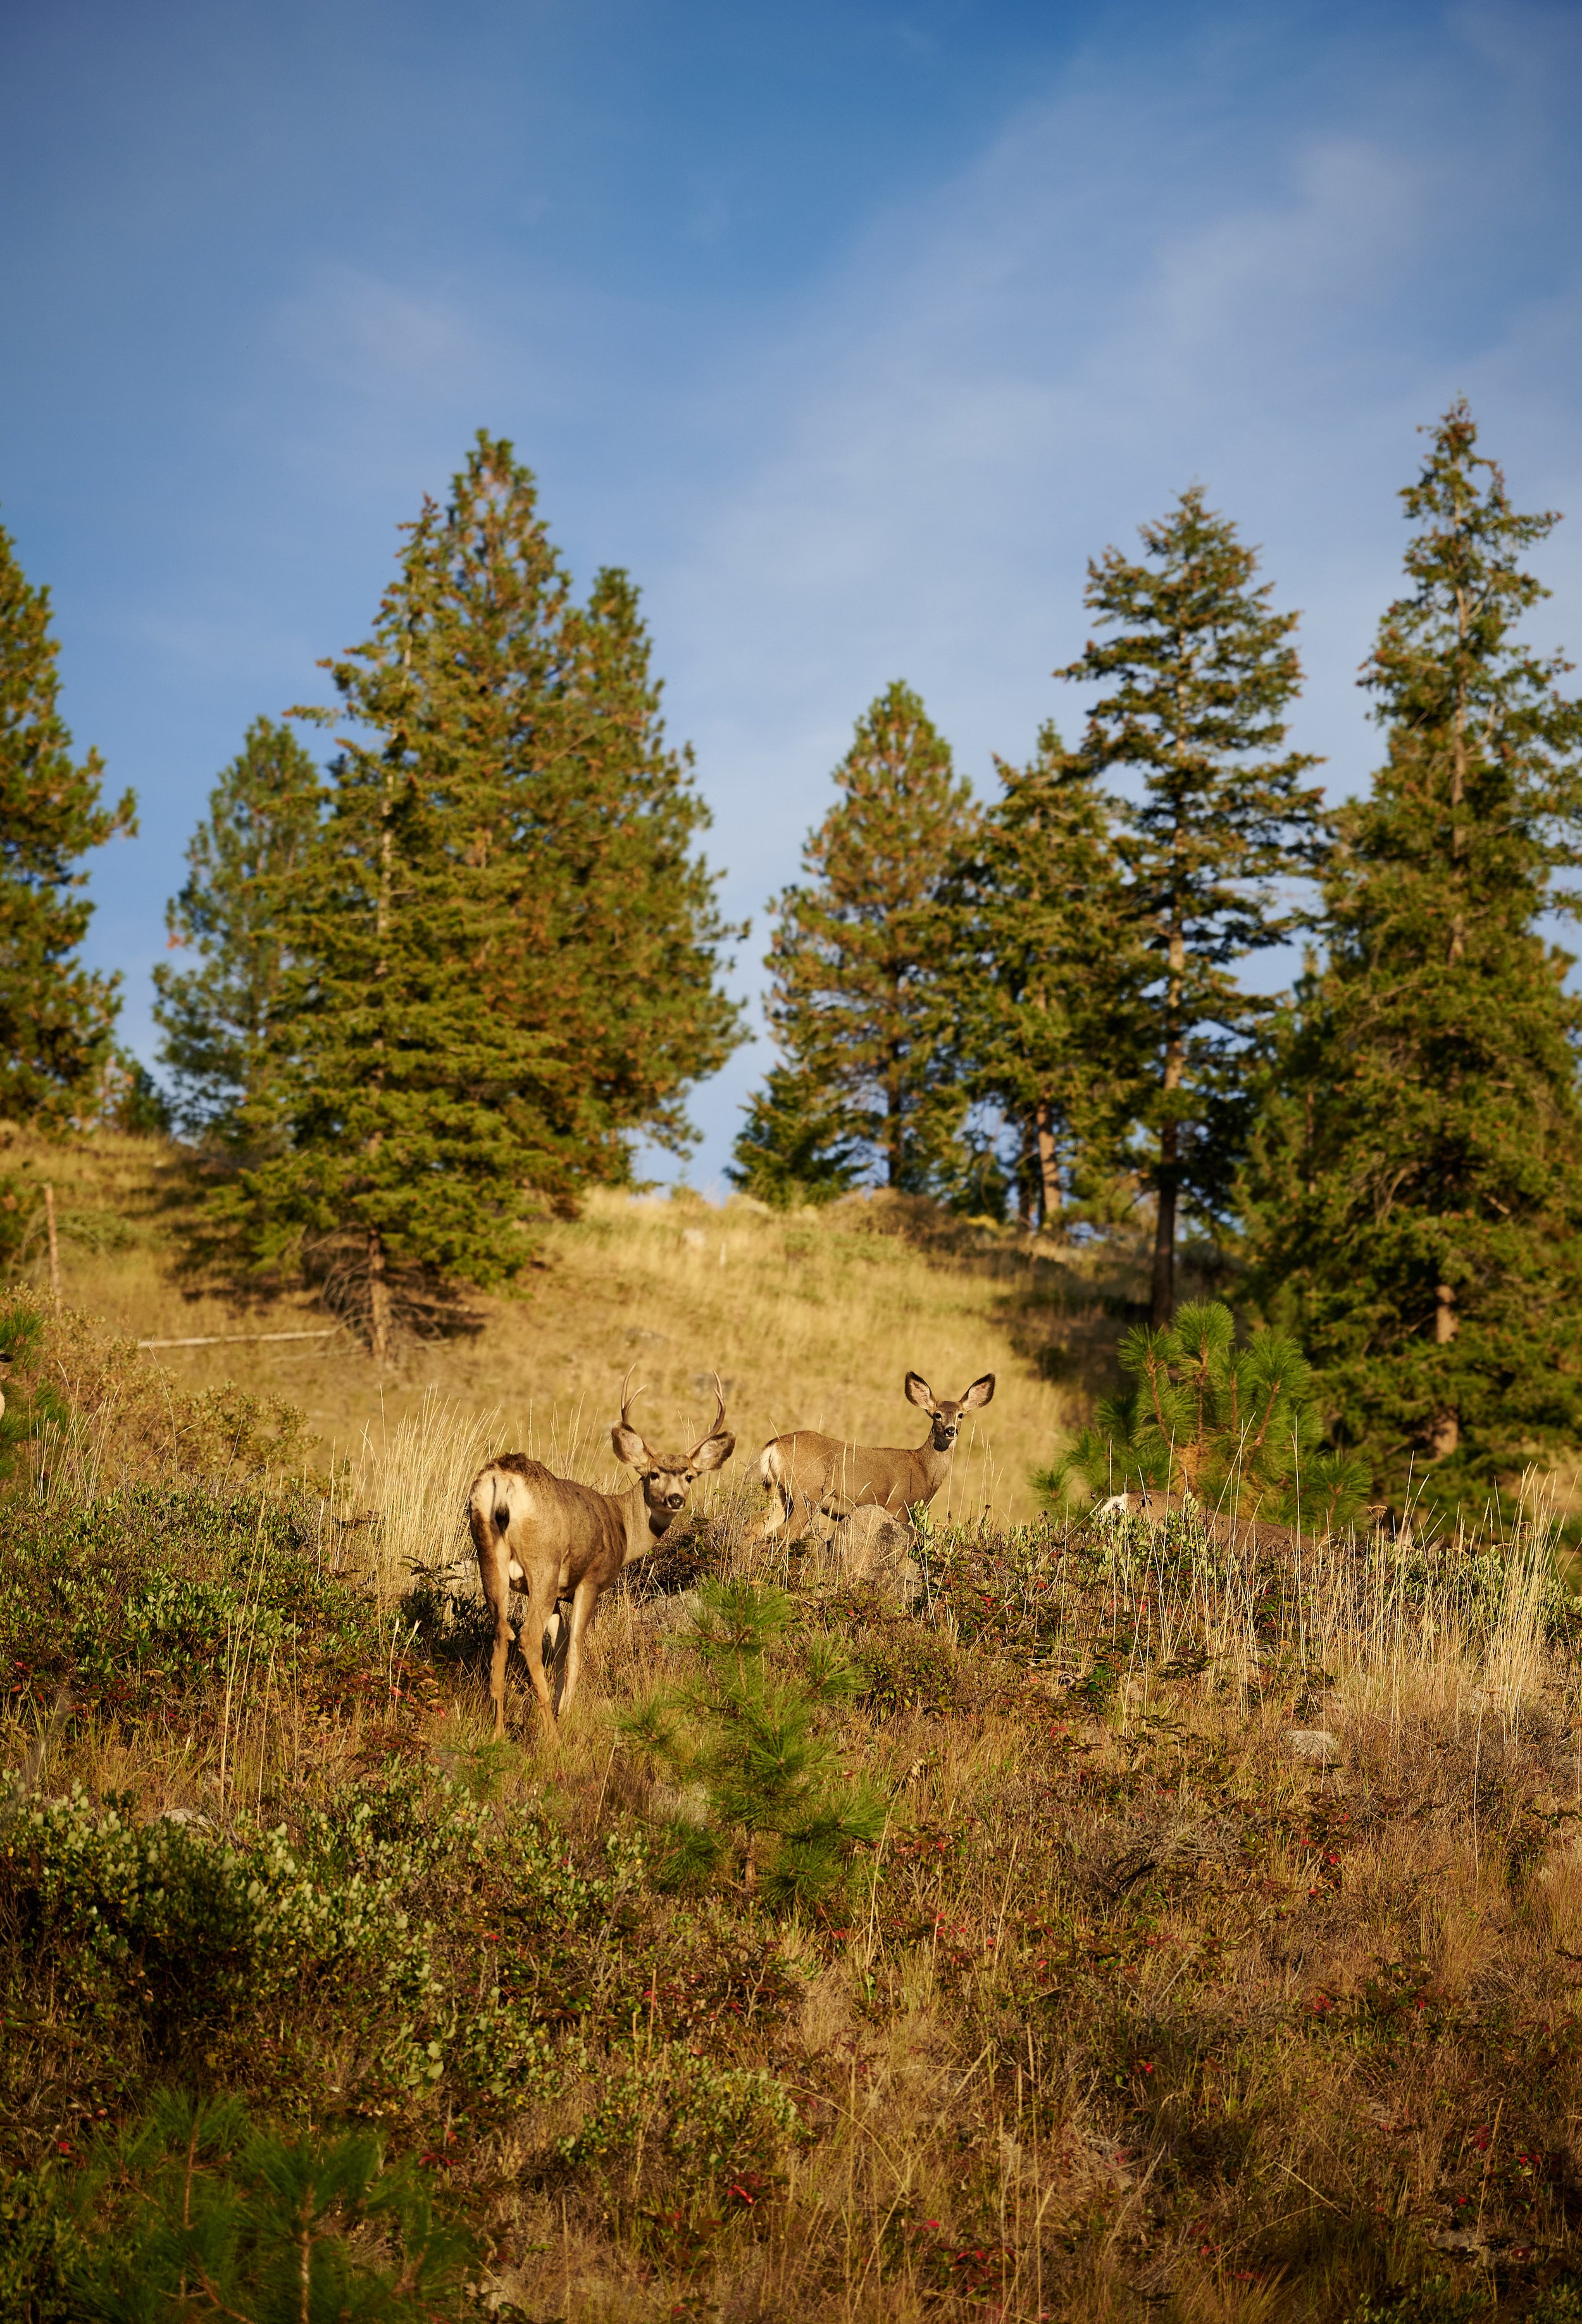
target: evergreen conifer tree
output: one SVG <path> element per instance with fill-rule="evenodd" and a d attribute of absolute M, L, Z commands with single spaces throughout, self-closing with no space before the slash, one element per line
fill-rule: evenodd
<path fill-rule="evenodd" d="M 154 968 L 155 1017 L 163 1032 L 160 1059 L 175 1076 L 177 1115 L 186 1129 L 234 1139 L 244 1116 L 258 1137 L 267 1117 L 268 1038 L 286 969 L 283 930 L 294 879 L 312 845 L 323 807 L 324 788 L 317 765 L 289 729 L 262 717 L 249 728 L 241 752 L 211 792 L 209 815 L 189 843 L 188 881 L 166 908 L 170 946 L 196 951 L 200 965 L 183 968 L 162 963 Z"/>
<path fill-rule="evenodd" d="M 1217 1301 L 1183 1304 L 1172 1325 L 1159 1331 L 1136 1327 L 1124 1335 L 1118 1352 L 1120 1367 L 1136 1383 L 1127 1394 L 1100 1400 L 1096 1417 L 1050 1469 L 1035 1472 L 1035 1482 L 1057 1508 L 1077 1485 L 1095 1498 L 1154 1487 L 1188 1495 L 1215 1513 L 1246 1520 L 1264 1517 L 1329 1530 L 1355 1517 L 1370 1488 L 1367 1463 L 1356 1453 L 1321 1450 L 1322 1423 L 1311 1366 L 1295 1342 L 1280 1332 L 1262 1331 L 1238 1350 L 1231 1311 Z"/>
<path fill-rule="evenodd" d="M 1405 558 L 1409 590 L 1386 611 L 1365 678 L 1386 737 L 1386 756 L 1367 796 L 1345 804 L 1325 888 L 1327 963 L 1310 972 L 1277 1028 L 1245 1200 L 1264 1309 L 1301 1332 L 1319 1369 L 1341 1442 L 1364 1447 L 1393 1488 L 1429 1460 L 1436 1499 L 1519 1468 L 1539 1446 L 1575 1440 L 1582 1411 L 1582 1116 L 1576 1079 L 1582 1009 L 1563 985 L 1568 959 L 1540 934 L 1541 915 L 1574 900 L 1554 890 L 1553 875 L 1582 860 L 1582 706 L 1559 689 L 1567 662 L 1522 644 L 1518 625 L 1544 591 L 1522 561 L 1558 520 L 1513 511 L 1499 468 L 1477 454 L 1473 418 L 1458 401 L 1437 426 L 1421 475 L 1402 495 L 1415 531 Z"/>
<path fill-rule="evenodd" d="M 271 1038 L 288 1148 L 245 1174 L 229 1199 L 261 1262 L 273 1262 L 303 1235 L 355 1248 L 373 1351 L 389 1348 L 394 1281 L 498 1283 L 527 1256 L 525 1222 L 545 1203 L 565 1207 L 587 1183 L 625 1176 L 632 1132 L 685 1143 L 684 1083 L 716 1069 L 736 1038 L 735 1013 L 714 982 L 722 927 L 692 842 L 707 816 L 683 759 L 665 745 L 634 590 L 623 575 L 603 574 L 578 609 L 537 510 L 534 481 L 506 444 L 480 437 L 446 507 L 424 504 L 368 642 L 327 667 L 354 726 L 332 769 L 328 814 L 299 872 L 284 931 L 290 964 Z"/>
<path fill-rule="evenodd" d="M 748 1120 L 735 1144 L 733 1163 L 727 1167 L 726 1177 L 743 1193 L 778 1208 L 825 1203 L 850 1190 L 860 1169 L 853 1139 L 839 1100 L 832 1098 L 813 1074 L 777 1062 L 746 1107 Z"/>
<path fill-rule="evenodd" d="M 898 681 L 879 696 L 859 721 L 852 747 L 834 773 L 840 798 L 804 847 L 807 881 L 781 892 L 770 954 L 770 1023 L 805 1091 L 822 1091 L 896 1189 L 915 1190 L 925 1183 L 932 1157 L 959 1102 L 942 1051 L 927 981 L 946 934 L 934 901 L 958 850 L 970 840 L 975 820 L 970 788 L 953 771 L 950 750 L 914 691 Z M 750 1167 L 749 1149 L 740 1145 L 738 1167 Z M 790 1126 L 800 1139 L 807 1124 Z"/>
<path fill-rule="evenodd" d="M 963 853 L 941 894 L 948 927 L 948 954 L 935 981 L 935 993 L 967 1097 L 997 1110 L 1012 1131 L 1012 1167 L 1023 1219 L 1058 1232 L 1067 1194 L 1117 1167 L 1136 1093 L 1131 1078 L 1138 1044 L 1137 1006 L 1145 968 L 1112 830 L 1112 810 L 1090 767 L 1066 752 L 1053 722 L 1041 730 L 1034 760 L 1021 770 L 997 760 L 1004 795 L 979 825 L 976 845 Z"/>
<path fill-rule="evenodd" d="M 135 833 L 135 799 L 129 790 L 113 809 L 101 804 L 102 761 L 94 750 L 74 763 L 69 733 L 59 713 L 58 643 L 51 633 L 49 591 L 27 583 L 8 535 L 0 529 L 0 1116 L 63 1127 L 94 1095 L 110 1060 L 120 979 L 86 971 L 72 958 L 92 916 L 79 859 L 117 833 Z"/>
<path fill-rule="evenodd" d="M 882 1838 L 884 1804 L 866 1782 L 845 1782 L 835 1739 L 821 1730 L 821 1715 L 858 1692 L 860 1672 L 832 1640 L 810 1639 L 802 1644 L 799 1673 L 773 1668 L 770 1655 L 790 1624 L 793 1602 L 783 1591 L 740 1580 L 704 1582 L 689 1642 L 703 1666 L 702 1682 L 684 1691 L 654 1694 L 616 1720 L 617 1729 L 636 1758 L 665 1765 L 678 1781 L 697 1787 L 708 1803 L 707 1821 L 679 1818 L 670 1824 L 660 1875 L 678 1886 L 702 1885 L 735 1862 L 740 1833 L 742 1886 L 774 1905 L 814 1904 L 842 1888 L 855 1850 Z"/>
<path fill-rule="evenodd" d="M 1158 1204 L 1150 1309 L 1155 1329 L 1167 1323 L 1173 1306 L 1177 1218 L 1183 1196 L 1210 1217 L 1227 1202 L 1247 1034 L 1261 1012 L 1230 973 L 1236 962 L 1287 936 L 1292 919 L 1278 908 L 1278 882 L 1316 861 L 1320 794 L 1300 780 L 1318 761 L 1285 749 L 1285 712 L 1300 688 L 1300 664 L 1290 639 L 1298 616 L 1271 609 L 1272 585 L 1254 586 L 1257 557 L 1192 486 L 1163 521 L 1142 528 L 1145 558 L 1132 563 L 1112 547 L 1090 566 L 1085 600 L 1100 627 L 1116 632 L 1056 674 L 1105 688 L 1090 712 L 1078 761 L 1091 774 L 1116 768 L 1141 776 L 1141 797 L 1127 807 L 1124 849 L 1138 932 L 1154 964 L 1139 1111 L 1151 1146 L 1145 1174 Z"/>

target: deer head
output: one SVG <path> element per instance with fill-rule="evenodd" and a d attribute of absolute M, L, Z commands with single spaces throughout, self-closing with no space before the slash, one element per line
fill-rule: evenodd
<path fill-rule="evenodd" d="M 734 1451 L 735 1436 L 723 1427 L 724 1404 L 717 1373 L 714 1377 L 718 1411 L 709 1431 L 689 1453 L 656 1453 L 630 1422 L 630 1406 L 642 1391 L 630 1391 L 629 1372 L 623 1387 L 621 1421 L 612 1430 L 612 1445 L 618 1459 L 638 1471 L 652 1531 L 659 1535 L 683 1508 L 698 1475 L 720 1469 Z"/>
<path fill-rule="evenodd" d="M 984 1406 L 991 1400 L 995 1388 L 995 1375 L 983 1375 L 968 1388 L 960 1399 L 936 1399 L 925 1380 L 914 1371 L 906 1372 L 904 1389 L 908 1399 L 930 1416 L 933 1425 L 930 1447 L 938 1453 L 952 1451 L 963 1416 Z"/>

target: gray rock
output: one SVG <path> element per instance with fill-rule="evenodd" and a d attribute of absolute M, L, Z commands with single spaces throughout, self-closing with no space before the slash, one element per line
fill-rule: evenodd
<path fill-rule="evenodd" d="M 906 1606 L 914 1604 L 922 1592 L 922 1574 L 912 1554 L 915 1538 L 909 1526 L 883 1508 L 870 1506 L 857 1508 L 836 1527 L 826 1554 L 826 1571 L 832 1581 L 876 1584 L 893 1589 Z"/>
<path fill-rule="evenodd" d="M 1292 1757 L 1309 1763 L 1326 1766 L 1337 1764 L 1341 1755 L 1341 1748 L 1338 1738 L 1326 1729 L 1297 1729 L 1289 1731 L 1286 1738 L 1288 1751 Z"/>
<path fill-rule="evenodd" d="M 634 1626 L 665 1634 L 674 1632 L 690 1625 L 701 1610 L 702 1600 L 695 1589 L 662 1595 L 648 1600 L 634 1600 L 630 1609 Z"/>

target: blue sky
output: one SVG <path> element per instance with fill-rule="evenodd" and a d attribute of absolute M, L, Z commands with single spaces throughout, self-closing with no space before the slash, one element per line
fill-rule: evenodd
<path fill-rule="evenodd" d="M 1198 481 L 1262 549 L 1282 604 L 1301 606 L 1308 685 L 1296 729 L 1338 792 L 1366 780 L 1374 742 L 1354 675 L 1397 579 L 1416 427 L 1465 391 L 1521 504 L 1574 512 L 1542 555 L 1545 639 L 1582 646 L 1582 6 L 1351 2 L 1027 5 L 1020 0 L 202 0 L 13 2 L 0 12 L 0 189 L 5 203 L 0 512 L 31 577 L 52 587 L 69 722 L 141 795 L 142 836 L 97 859 L 90 958 L 126 973 L 126 1037 L 152 1059 L 148 980 L 188 836 L 250 718 L 320 695 L 316 659 L 365 635 L 404 518 L 446 482 L 479 425 L 513 437 L 575 573 L 624 563 L 642 587 L 674 734 L 694 742 L 729 911 L 755 920 L 737 982 L 756 991 L 767 898 L 790 877 L 859 711 L 894 676 L 915 684 L 980 788 L 1052 712 L 1073 729 L 1081 708 L 1048 675 L 1082 644 L 1084 561 Z M 761 1056 L 747 1052 L 695 1097 L 699 1185 L 716 1183 Z"/>

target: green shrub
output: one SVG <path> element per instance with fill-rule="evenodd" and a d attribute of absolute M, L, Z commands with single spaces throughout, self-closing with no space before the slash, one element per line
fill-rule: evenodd
<path fill-rule="evenodd" d="M 689 2188 L 777 2169 L 787 2143 L 803 2126 L 793 2098 L 771 2070 L 717 2067 L 677 2042 L 631 2055 L 631 2064 L 604 2079 L 597 2102 L 576 2133 L 557 2141 L 557 2153 L 567 2165 L 602 2164 L 630 2155 L 641 2144 L 668 2177 Z"/>
<path fill-rule="evenodd" d="M 192 1486 L 172 1489 L 133 1488 L 79 1507 L 14 1498 L 0 1504 L 0 1667 L 23 1693 L 47 1698 L 66 1683 L 78 1698 L 121 1711 L 179 1716 L 183 1699 L 273 1662 L 277 1679 L 309 1693 L 339 1695 L 383 1685 L 390 1664 L 391 1626 L 366 1594 L 336 1579 L 325 1558 L 318 1498 L 295 1491 L 271 1496 Z"/>
<path fill-rule="evenodd" d="M 438 2219 L 427 2188 L 409 2163 L 387 2168 L 380 2138 L 365 2133 L 288 2139 L 253 2126 L 235 2098 L 197 2099 L 168 2090 L 114 2140 L 100 2143 L 75 2172 L 56 2172 L 0 2190 L 0 2311 L 41 2324 L 102 2319 L 102 2324 L 164 2324 L 169 2318 L 229 2318 L 236 2324 L 429 2324 L 463 2313 L 465 2270 L 476 2254 L 472 2237 Z"/>
<path fill-rule="evenodd" d="M 1136 1384 L 1127 1394 L 1099 1401 L 1096 1424 L 1082 1430 L 1051 1468 L 1035 1473 L 1035 1482 L 1053 1507 L 1062 1506 L 1075 1486 L 1093 1498 L 1153 1487 L 1190 1494 L 1210 1508 L 1234 1508 L 1238 1515 L 1327 1528 L 1348 1522 L 1366 1499 L 1371 1482 L 1366 1464 L 1357 1456 L 1321 1450 L 1322 1419 L 1314 1399 L 1312 1370 L 1293 1341 L 1274 1331 L 1258 1333 L 1243 1349 L 1235 1347 L 1232 1313 L 1219 1302 L 1183 1304 L 1173 1325 L 1160 1332 L 1136 1326 L 1119 1342 L 1118 1360 Z"/>
<path fill-rule="evenodd" d="M 427 1941 L 406 1905 L 424 1874 L 476 1830 L 476 1814 L 410 1815 L 410 1794 L 391 1803 L 361 1794 L 305 1819 L 302 1839 L 292 1844 L 284 1831 L 242 1828 L 235 1839 L 163 1819 L 138 1824 L 128 1798 L 95 1807 L 78 1789 L 61 1805 L 31 1805 L 12 1817 L 5 1834 L 0 1878 L 24 1963 L 49 1970 L 65 1992 L 139 2018 L 156 2048 L 170 2046 L 289 1996 L 300 2003 L 318 1986 L 354 1978 L 361 2006 L 374 1998 L 416 2009 L 427 1999 L 433 1977 Z"/>
<path fill-rule="evenodd" d="M 884 1805 L 868 1785 L 844 1784 L 834 1747 L 818 1727 L 822 1712 L 860 1690 L 860 1673 L 832 1644 L 819 1639 L 804 1644 L 799 1677 L 772 1670 L 768 1651 L 788 1627 L 792 1603 L 782 1592 L 740 1581 L 704 1584 L 691 1641 L 705 1673 L 702 1683 L 678 1692 L 657 1694 L 614 1723 L 633 1753 L 701 1790 L 710 1811 L 706 1821 L 678 1818 L 670 1823 L 660 1874 L 677 1886 L 699 1885 L 740 1858 L 744 1888 L 777 1905 L 813 1903 L 842 1886 L 855 1849 L 878 1840 L 884 1824 Z"/>

